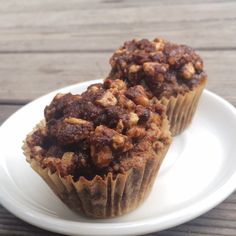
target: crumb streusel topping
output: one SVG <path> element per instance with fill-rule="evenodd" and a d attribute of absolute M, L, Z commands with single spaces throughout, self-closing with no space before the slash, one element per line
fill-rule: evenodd
<path fill-rule="evenodd" d="M 203 62 L 199 55 L 191 48 L 187 46 L 175 44 L 159 38 L 157 38 L 152 41 L 146 39 L 138 40 L 134 39 L 134 40 L 125 42 L 124 45 L 117 49 L 110 59 L 110 63 L 112 68 L 108 79 L 120 79 L 126 81 L 128 86 L 141 85 L 148 91 L 159 99 L 164 96 L 165 97 L 176 96 L 179 94 L 183 94 L 191 90 L 200 83 L 206 79 L 206 75 L 203 69 Z"/>
<path fill-rule="evenodd" d="M 161 129 L 163 120 L 165 117 L 164 107 L 155 99 L 151 99 L 142 86 L 138 85 L 128 88 L 122 80 L 106 80 L 104 84 L 94 84 L 88 87 L 86 91 L 80 95 L 64 94 L 57 94 L 54 98 L 50 105 L 45 108 L 45 126 L 37 129 L 34 133 L 28 136 L 26 141 L 31 150 L 31 158 L 35 158 L 40 163 L 42 167 L 49 167 L 52 172 L 59 170 L 61 176 L 72 175 L 75 180 L 82 176 L 91 179 L 96 175 L 103 176 L 109 172 L 114 174 L 122 173 L 135 165 L 142 163 L 148 158 L 154 158 L 156 153 L 166 144 L 170 142 L 169 134 L 163 133 Z"/>

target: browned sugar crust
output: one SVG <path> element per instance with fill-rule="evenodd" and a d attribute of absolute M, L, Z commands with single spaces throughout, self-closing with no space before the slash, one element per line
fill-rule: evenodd
<path fill-rule="evenodd" d="M 134 39 L 134 40 L 125 42 L 124 45 L 117 49 L 110 59 L 110 63 L 112 68 L 108 78 L 111 79 L 123 79 L 130 87 L 138 84 L 143 85 L 145 89 L 158 98 L 166 97 L 168 98 L 172 96 L 176 97 L 179 94 L 184 94 L 192 89 L 207 78 L 203 68 L 203 62 L 199 55 L 191 48 L 185 45 L 180 45 L 166 41 L 166 40 L 157 38 L 152 41 L 146 39 L 138 40 Z"/>

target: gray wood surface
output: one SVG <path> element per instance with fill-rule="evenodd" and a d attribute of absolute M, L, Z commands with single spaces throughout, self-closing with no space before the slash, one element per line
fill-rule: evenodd
<path fill-rule="evenodd" d="M 105 77 L 108 73 L 110 67 L 108 63 L 111 53 L 86 53 L 30 53 L 10 54 L 0 53 L 0 102 L 25 103 L 42 95 L 58 88 L 83 81 L 96 79 Z M 229 50 L 225 50 L 203 51 L 199 50 L 198 53 L 203 57 L 205 65 L 209 78 L 207 88 L 218 94 L 236 105 L 236 85 L 235 80 L 236 68 L 235 63 L 236 59 L 236 55 L 235 51 Z"/>
<path fill-rule="evenodd" d="M 46 0 L 42 1 L 34 0 L 29 0 L 13 1 L 1 1 L 0 20 L 1 37 L 0 44 L 0 50 L 9 52 L 22 51 L 88 51 L 99 51 L 112 49 L 131 36 L 134 37 L 155 37 L 157 34 L 181 42 L 185 42 L 197 48 L 229 48 L 236 47 L 235 35 L 234 33 L 236 29 L 235 16 L 236 7 L 234 1 L 226 0 L 189 1 L 185 0 L 176 1 L 172 0 L 150 1 L 132 0 L 128 1 L 120 0 L 83 0 L 78 1 L 52 0 Z"/>
<path fill-rule="evenodd" d="M 28 102 L 50 91 L 75 83 L 105 77 L 110 68 L 108 62 L 113 50 L 127 40 L 134 37 L 145 38 L 153 38 L 157 36 L 161 36 L 180 43 L 192 45 L 204 59 L 205 65 L 209 78 L 207 88 L 223 97 L 236 106 L 236 68 L 235 64 L 236 58 L 236 1 L 230 0 L 205 0 L 195 1 L 181 0 L 177 1 L 171 0 L 147 1 L 125 0 L 73 0 L 69 1 L 63 0 L 23 0 L 19 1 L 15 0 L 4 1 L 0 0 L 0 120 L 0 124 L 15 111 Z M 195 236 L 199 235 L 208 236 L 225 235 L 236 236 L 236 191 L 222 203 L 204 215 L 187 223 L 162 232 L 149 234 L 155 236 Z M 20 220 L 0 206 L 0 235 L 43 235 L 47 236 L 56 234 L 39 229 Z"/>

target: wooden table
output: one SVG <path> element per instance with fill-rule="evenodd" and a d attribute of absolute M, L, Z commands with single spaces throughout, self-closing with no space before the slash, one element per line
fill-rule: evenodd
<path fill-rule="evenodd" d="M 1 1 L 0 18 L 0 122 L 4 121 L 8 116 L 28 102 L 43 94 L 61 87 L 82 81 L 105 77 L 109 70 L 108 60 L 113 50 L 126 40 L 135 37 L 152 39 L 158 35 L 177 42 L 192 45 L 204 59 L 206 68 L 209 76 L 208 88 L 226 99 L 236 106 L 236 1 L 210 0 L 189 1 L 185 0 L 176 1 L 172 0 L 144 1 L 131 0 L 127 1 L 119 0 L 90 0 L 71 1 L 61 0 L 46 0 L 42 1 L 36 0 L 26 1 L 8 0 L 10 1 Z M 151 235 L 193 236 L 198 235 L 236 235 L 236 192 L 218 206 L 202 216 L 181 226 Z M 21 221 L 0 206 L 0 235 L 57 235 L 39 229 Z"/>

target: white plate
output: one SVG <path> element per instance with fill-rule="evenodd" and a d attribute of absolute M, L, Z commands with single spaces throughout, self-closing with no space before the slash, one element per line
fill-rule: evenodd
<path fill-rule="evenodd" d="M 212 208 L 222 201 L 233 192 L 236 186 L 236 160 L 235 156 L 236 148 L 235 142 L 236 138 L 236 111 L 234 107 L 218 96 L 208 91 L 204 91 L 196 115 L 192 124 L 183 134 L 175 138 L 169 152 L 164 161 L 153 189 L 150 196 L 141 207 L 129 214 L 118 218 L 106 220 L 95 220 L 79 217 L 65 206 L 60 201 L 47 186 L 44 182 L 30 167 L 26 162 L 21 150 L 22 142 L 26 135 L 43 117 L 43 109 L 51 100 L 56 92 L 68 92 L 79 93 L 85 90 L 87 86 L 97 81 L 91 81 L 71 86 L 44 96 L 30 103 L 11 116 L 0 128 L 0 199 L 3 206 L 20 218 L 36 226 L 56 232 L 73 235 L 127 235 L 142 234 L 169 228 L 185 222 L 198 216 Z"/>

